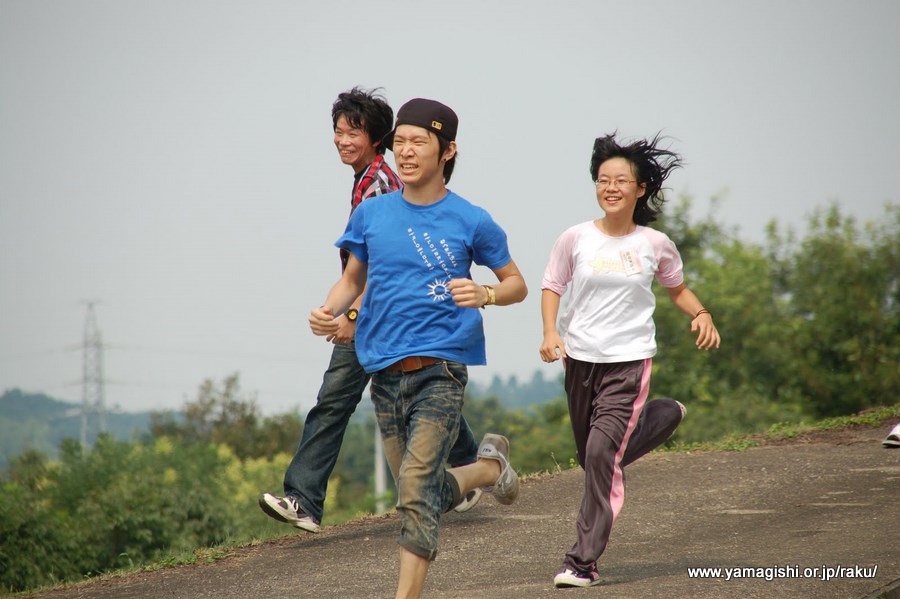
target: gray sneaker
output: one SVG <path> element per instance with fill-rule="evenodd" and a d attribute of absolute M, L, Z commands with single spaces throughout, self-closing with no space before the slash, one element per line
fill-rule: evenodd
<path fill-rule="evenodd" d="M 283 497 L 276 496 L 269 493 L 264 493 L 259 499 L 258 503 L 263 511 L 271 517 L 277 520 L 288 523 L 298 528 L 309 532 L 318 533 L 320 530 L 320 523 L 314 518 L 303 511 L 297 499 L 290 495 Z"/>
<path fill-rule="evenodd" d="M 478 450 L 478 459 L 495 459 L 500 463 L 501 473 L 494 485 L 483 487 L 483 491 L 492 493 L 499 503 L 507 505 L 511 504 L 516 500 L 519 490 L 518 476 L 509 463 L 509 442 L 507 438 L 501 435 L 487 433 L 483 438 Z"/>
<path fill-rule="evenodd" d="M 482 489 L 476 488 L 468 492 L 460 504 L 455 507 L 454 510 L 459 513 L 463 513 L 474 507 L 480 499 L 482 495 Z"/>

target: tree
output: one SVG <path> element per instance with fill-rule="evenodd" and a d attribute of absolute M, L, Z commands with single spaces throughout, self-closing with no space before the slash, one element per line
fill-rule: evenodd
<path fill-rule="evenodd" d="M 853 217 L 842 215 L 838 206 L 834 203 L 826 209 L 817 211 L 810 219 L 808 235 L 781 262 L 791 321 L 791 331 L 787 346 L 794 357 L 794 379 L 798 392 L 807 398 L 817 416 L 832 416 L 853 413 L 865 408 L 898 401 L 896 392 L 900 385 L 900 301 L 900 209 L 896 206 L 886 207 L 886 218 L 877 223 L 868 223 L 860 230 Z M 771 227 L 771 238 L 783 255 L 786 244 Z"/>
<path fill-rule="evenodd" d="M 712 312 L 723 341 L 719 349 L 701 353 L 694 345 L 695 335 L 690 332 L 690 319 L 674 306 L 662 286 L 655 286 L 658 355 L 654 360 L 651 394 L 655 397 L 672 397 L 687 405 L 688 415 L 674 439 L 691 442 L 709 439 L 732 433 L 761 431 L 778 422 L 801 420 L 805 413 L 793 383 L 794 377 L 789 365 L 792 359 L 787 344 L 790 328 L 785 303 L 777 288 L 777 273 L 762 247 L 743 242 L 710 217 L 697 224 L 688 222 L 689 197 L 683 199 L 659 221 L 659 228 L 668 234 L 679 249 L 685 265 L 685 282 Z"/>
<path fill-rule="evenodd" d="M 285 414 L 272 417 L 263 417 L 257 405 L 255 395 L 245 395 L 241 393 L 239 375 L 235 373 L 225 378 L 220 385 L 208 378 L 201 384 L 196 400 L 185 403 L 182 418 L 173 413 L 154 413 L 151 420 L 151 432 L 153 436 L 167 436 L 190 442 L 225 444 L 231 448 L 240 459 L 264 457 L 271 456 L 296 446 L 302 432 L 303 424 L 299 414 Z"/>

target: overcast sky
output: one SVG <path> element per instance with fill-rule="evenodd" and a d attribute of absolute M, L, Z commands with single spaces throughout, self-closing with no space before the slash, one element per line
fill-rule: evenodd
<path fill-rule="evenodd" d="M 674 196 L 690 194 L 696 219 L 707 215 L 712 196 L 721 196 L 715 216 L 748 241 L 762 241 L 770 219 L 801 230 L 810 212 L 833 201 L 861 220 L 879 219 L 900 188 L 900 1 L 851 1 L 501 1 L 411 2 L 0 0 L 0 392 L 15 387 L 80 402 L 81 345 L 87 300 L 99 300 L 95 310 L 105 345 L 106 403 L 127 410 L 180 407 L 206 378 L 221 379 L 235 371 L 266 413 L 312 407 L 331 349 L 310 333 L 305 319 L 340 274 L 335 242 L 347 220 L 352 171 L 340 163 L 332 141 L 330 106 L 337 94 L 353 86 L 380 87 L 395 109 L 412 97 L 433 97 L 453 107 L 460 117 L 458 162 L 450 188 L 489 210 L 509 235 L 511 251 L 531 290 L 524 304 L 485 311 L 489 366 L 471 368 L 471 379 L 487 383 L 494 374 L 528 379 L 538 369 L 555 378 L 560 366 L 541 363 L 540 280 L 550 247 L 565 227 L 599 216 L 588 167 L 593 138 L 616 129 L 629 138 L 668 133 L 688 165 L 669 180 Z M 475 278 L 490 283 L 490 271 L 478 269 Z"/>

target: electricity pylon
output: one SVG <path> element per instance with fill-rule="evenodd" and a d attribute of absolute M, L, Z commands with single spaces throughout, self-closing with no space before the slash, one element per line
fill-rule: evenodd
<path fill-rule="evenodd" d="M 101 335 L 96 319 L 94 308 L 97 301 L 85 301 L 87 307 L 82 348 L 83 354 L 81 429 L 81 446 L 86 451 L 88 438 L 89 418 L 92 414 L 97 416 L 99 432 L 106 432 L 105 389 L 103 371 L 103 347 Z"/>

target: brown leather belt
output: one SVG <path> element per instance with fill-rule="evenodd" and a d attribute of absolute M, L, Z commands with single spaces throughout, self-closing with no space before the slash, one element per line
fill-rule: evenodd
<path fill-rule="evenodd" d="M 383 369 L 388 372 L 412 372 L 443 361 L 442 359 L 424 356 L 411 356 L 402 359 L 395 363 Z"/>

